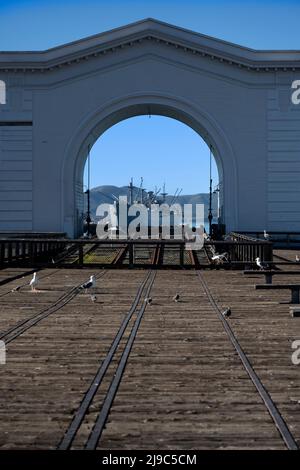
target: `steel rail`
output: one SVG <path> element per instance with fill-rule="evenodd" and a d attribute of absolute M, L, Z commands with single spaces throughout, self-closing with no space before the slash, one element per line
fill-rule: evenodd
<path fill-rule="evenodd" d="M 0 334 L 0 340 L 4 340 L 6 344 L 12 341 L 18 337 L 26 331 L 34 326 L 38 323 L 45 318 L 58 311 L 72 300 L 80 291 L 81 283 L 64 294 L 58 299 L 49 306 L 44 309 L 36 314 L 26 319 L 22 320 L 7 330 Z M 96 280 L 104 276 L 107 272 L 105 271 L 96 276 Z"/>
<path fill-rule="evenodd" d="M 31 275 L 35 272 L 39 272 L 42 271 L 48 268 L 41 267 L 37 267 L 37 268 L 29 270 L 29 271 L 21 273 L 10 278 L 7 278 L 3 280 L 0 280 L 0 286 L 1 286 L 18 279 L 24 278 Z M 63 260 L 68 256 L 70 256 L 70 253 L 65 253 L 61 258 L 54 262 L 55 267 L 56 266 Z M 51 276 L 61 270 L 57 269 L 56 270 L 41 277 L 40 279 L 44 279 L 46 277 Z M 0 298 L 1 298 L 10 293 L 14 291 L 13 289 L 10 290 L 0 294 Z M 20 289 L 30 284 L 26 282 L 24 283 L 19 285 L 17 289 Z M 88 250 L 92 251 L 93 247 Z"/>
<path fill-rule="evenodd" d="M 93 399 L 99 388 L 105 375 L 107 370 L 113 359 L 113 358 L 128 325 L 137 308 L 144 290 L 152 273 L 149 271 L 139 287 L 134 300 L 115 337 L 105 358 L 101 363 L 84 397 L 71 422 L 71 423 L 58 447 L 59 450 L 66 450 L 70 448 L 75 437 L 93 400 Z"/>
<path fill-rule="evenodd" d="M 233 331 L 228 322 L 223 315 L 212 295 L 207 284 L 200 271 L 197 271 L 197 275 L 208 298 L 212 306 L 213 307 L 222 323 L 225 330 L 241 361 L 245 369 L 259 394 L 265 405 L 268 411 L 288 449 L 293 450 L 299 450 L 298 444 L 281 415 L 270 395 L 262 383 L 259 377 L 254 370 L 248 358 L 244 352 Z"/>
<path fill-rule="evenodd" d="M 15 289 L 22 289 L 22 288 L 30 285 L 30 282 L 26 282 L 22 284 L 21 284 L 10 290 L 0 294 L 0 298 L 1 298 L 11 293 L 15 293 L 17 290 Z M 18 277 L 8 279 L 8 282 L 10 282 L 19 278 L 23 278 L 34 273 L 34 272 L 38 272 L 43 271 L 48 268 L 39 268 L 32 270 L 27 273 L 28 272 L 21 274 L 23 275 L 18 275 Z M 41 277 L 39 277 L 39 280 L 52 276 L 52 275 L 57 273 L 61 270 L 56 270 L 49 273 L 48 273 Z"/>
<path fill-rule="evenodd" d="M 117 265 L 122 264 L 127 254 L 128 250 L 128 245 L 125 246 L 120 248 L 119 250 L 113 259 L 110 264 L 115 265 Z"/>
<path fill-rule="evenodd" d="M 24 272 L 21 273 L 14 276 L 10 277 L 0 280 L 0 286 L 4 285 L 15 280 L 17 280 L 23 277 L 25 277 L 31 275 L 36 271 L 39 271 L 43 268 L 39 268 L 35 269 L 31 269 L 30 271 Z M 2 293 L 1 297 L 3 295 Z"/>
<path fill-rule="evenodd" d="M 300 266 L 300 263 L 299 263 L 295 261 L 293 261 L 283 256 L 281 256 L 273 252 L 273 257 L 277 258 L 282 261 L 285 262 L 286 262 L 290 263 L 294 265 L 299 264 Z M 274 264 L 277 264 L 275 261 Z"/>
<path fill-rule="evenodd" d="M 88 450 L 92 450 L 96 449 L 104 428 L 120 383 L 134 342 L 147 305 L 145 301 L 140 309 L 123 352 L 116 371 L 112 380 L 105 398 L 100 412 L 86 444 L 85 448 Z M 146 298 L 150 294 L 155 278 L 157 272 L 153 271 L 146 291 Z"/>

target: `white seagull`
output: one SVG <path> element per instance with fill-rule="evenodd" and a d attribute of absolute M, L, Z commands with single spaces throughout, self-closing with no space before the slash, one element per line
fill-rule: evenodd
<path fill-rule="evenodd" d="M 270 269 L 270 266 L 266 263 L 262 262 L 258 256 L 255 260 L 256 262 L 256 264 L 261 270 Z"/>
<path fill-rule="evenodd" d="M 91 275 L 89 281 L 88 281 L 80 286 L 81 288 L 86 290 L 92 288 L 94 288 L 96 285 L 96 280 L 94 275 Z"/>
<path fill-rule="evenodd" d="M 264 230 L 264 238 L 265 240 L 269 240 L 270 239 L 270 235 L 265 231 L 267 230 Z"/>
<path fill-rule="evenodd" d="M 212 261 L 218 263 L 216 264 L 223 263 L 223 261 L 228 261 L 228 253 L 224 252 L 226 253 L 218 254 L 217 254 L 211 257 Z"/>
<path fill-rule="evenodd" d="M 298 255 L 299 254 L 296 254 L 295 261 L 298 263 L 300 263 L 300 259 Z"/>
<path fill-rule="evenodd" d="M 177 303 L 178 302 L 180 298 L 180 294 L 179 293 L 175 293 L 177 294 L 172 298 L 173 301 Z"/>
<path fill-rule="evenodd" d="M 36 286 L 38 283 L 37 273 L 35 271 L 33 275 L 33 276 L 29 284 L 31 288 L 32 293 L 33 292 L 36 292 Z"/>
<path fill-rule="evenodd" d="M 152 301 L 152 298 L 151 297 L 147 297 L 145 298 L 145 302 L 147 305 L 151 305 Z"/>

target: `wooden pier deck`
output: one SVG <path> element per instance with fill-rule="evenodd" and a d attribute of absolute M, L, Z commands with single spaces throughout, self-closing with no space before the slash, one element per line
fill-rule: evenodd
<path fill-rule="evenodd" d="M 39 273 L 39 292 L 31 293 L 27 284 L 30 274 L 0 286 L 0 339 L 6 342 L 7 363 L 0 365 L 0 449 L 49 449 L 64 448 L 135 449 L 283 449 L 287 446 L 245 369 L 205 291 L 196 270 L 160 271 L 152 270 L 42 269 Z M 221 310 L 230 306 L 232 314 L 227 321 L 286 424 L 296 444 L 300 445 L 300 407 L 299 366 L 291 364 L 291 342 L 300 338 L 300 319 L 291 317 L 288 305 L 279 302 L 289 299 L 289 292 L 257 292 L 253 284 L 264 283 L 263 276 L 248 277 L 239 271 L 202 271 L 201 276 Z M 106 359 L 118 330 L 131 309 L 133 314 L 103 376 L 89 404 L 87 395 L 96 373 Z M 114 397 L 110 388 L 127 341 L 140 313 L 143 309 L 141 320 Z M 92 302 L 89 294 L 78 288 L 91 274 L 97 274 L 97 302 Z M 92 435 L 98 418 L 108 397 L 114 398 L 99 438 Z M 172 299 L 177 291 L 181 294 L 180 302 L 175 303 Z M 290 276 L 286 282 L 299 282 L 299 276 Z M 148 294 L 153 298 L 149 306 L 143 301 Z M 16 292 L 10 292 L 19 285 L 23 286 Z M 76 415 L 80 422 L 73 426 Z"/>

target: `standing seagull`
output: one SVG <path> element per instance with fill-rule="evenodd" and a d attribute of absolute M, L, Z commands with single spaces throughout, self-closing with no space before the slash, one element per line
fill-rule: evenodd
<path fill-rule="evenodd" d="M 258 257 L 254 260 L 256 261 L 256 265 L 262 270 L 270 269 L 270 265 L 268 265 L 268 264 L 261 261 L 259 257 Z"/>
<path fill-rule="evenodd" d="M 30 282 L 29 284 L 31 288 L 32 293 L 33 292 L 36 292 L 36 286 L 38 283 L 38 279 L 36 273 L 37 272 L 34 272 L 33 277 Z"/>
<path fill-rule="evenodd" d="M 151 305 L 152 301 L 152 298 L 151 297 L 147 297 L 145 298 L 145 302 L 147 305 Z"/>
<path fill-rule="evenodd" d="M 265 231 L 267 230 L 264 230 L 264 238 L 265 240 L 269 240 L 270 239 L 270 235 Z"/>
<path fill-rule="evenodd" d="M 295 261 L 298 263 L 300 263 L 300 259 L 297 253 L 296 256 Z"/>
<path fill-rule="evenodd" d="M 88 281 L 80 286 L 81 288 L 86 290 L 92 288 L 94 288 L 96 285 L 96 280 L 94 275 L 91 275 L 89 281 Z"/>
<path fill-rule="evenodd" d="M 173 301 L 177 303 L 178 302 L 180 298 L 180 294 L 179 293 L 175 293 L 177 294 L 172 298 Z"/>

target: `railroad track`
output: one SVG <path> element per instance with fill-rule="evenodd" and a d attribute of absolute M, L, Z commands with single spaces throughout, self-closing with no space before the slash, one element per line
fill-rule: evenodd
<path fill-rule="evenodd" d="M 152 278 L 149 272 L 139 288 L 131 308 L 123 322 L 105 358 L 101 363 L 98 370 L 73 418 L 71 423 L 58 447 L 61 450 L 66 450 L 72 448 L 72 444 L 85 418 L 102 383 L 106 373 L 112 362 L 129 323 L 136 311 L 136 317 L 119 362 L 104 398 L 93 428 L 85 444 L 85 448 L 89 450 L 96 449 L 99 444 L 108 417 L 121 381 L 140 323 L 146 307 L 144 302 L 138 311 L 139 302 L 143 296 L 149 296 L 156 272 L 152 272 Z M 197 275 L 204 290 L 213 309 L 217 314 L 244 368 L 255 387 L 274 423 L 280 435 L 288 449 L 294 450 L 298 449 L 298 445 L 268 392 L 264 387 L 260 379 L 256 373 L 235 336 L 228 322 L 223 316 L 221 311 L 213 297 L 206 282 L 203 277 L 201 272 L 197 270 Z"/>
<path fill-rule="evenodd" d="M 24 272 L 18 274 L 1 280 L 0 282 L 0 286 L 4 285 L 15 280 L 17 280 L 24 277 L 31 275 L 36 271 L 38 271 L 43 268 L 38 268 L 40 269 L 34 269 Z"/>
<path fill-rule="evenodd" d="M 9 328 L 0 334 L 0 340 L 4 341 L 7 344 L 15 339 L 44 319 L 56 312 L 66 305 L 81 291 L 80 286 L 81 288 L 82 282 L 72 288 L 67 292 L 65 293 L 50 305 L 41 311 L 28 318 L 22 320 L 13 326 Z M 96 279 L 104 276 L 108 272 L 106 271 L 100 273 L 95 275 Z"/>
<path fill-rule="evenodd" d="M 296 262 L 284 256 L 279 255 L 273 252 L 273 259 L 274 257 L 279 259 L 279 260 L 283 262 L 287 262 L 293 264 L 297 264 Z"/>
<path fill-rule="evenodd" d="M 48 268 L 38 267 L 36 268 L 26 272 L 21 273 L 15 276 L 8 278 L 4 280 L 0 281 L 0 286 L 12 282 L 21 278 L 23 279 L 24 278 L 31 275 L 35 272 L 39 272 L 43 271 Z M 26 281 L 12 289 L 0 294 L 0 298 L 1 298 L 7 295 L 23 288 L 29 285 L 29 281 Z M 45 278 L 53 275 L 59 272 L 61 270 L 57 269 L 56 269 L 48 273 L 43 276 L 39 277 L 39 281 Z M 70 256 L 70 252 L 68 250 L 68 252 L 54 262 L 53 265 L 57 265 L 63 260 Z M 91 251 L 95 250 L 96 246 L 96 245 L 91 247 L 89 247 L 88 252 L 90 253 Z M 75 263 L 78 259 L 78 255 L 75 260 L 71 262 L 71 264 Z"/>
<path fill-rule="evenodd" d="M 128 254 L 128 245 L 121 246 L 116 248 L 109 248 L 111 247 L 104 248 L 95 243 L 95 244 L 88 247 L 84 249 L 83 256 L 85 260 L 85 265 L 94 264 L 98 263 L 102 265 L 104 264 L 108 266 L 119 266 L 123 264 L 125 259 Z M 67 261 L 71 264 L 75 266 L 79 258 L 78 256 L 73 255 L 72 259 Z"/>
<path fill-rule="evenodd" d="M 79 257 L 77 251 L 77 247 L 75 246 L 76 247 L 71 246 L 67 252 L 67 253 L 62 256 L 62 257 L 58 258 L 55 264 L 59 265 L 60 264 L 64 264 L 61 262 L 64 262 L 68 264 L 74 265 L 79 261 Z M 95 245 L 90 245 L 84 246 L 83 253 L 83 257 L 87 257 L 91 255 L 96 251 L 98 247 L 97 244 L 93 244 Z"/>
<path fill-rule="evenodd" d="M 60 449 L 70 449 L 82 424 L 86 425 L 85 416 L 95 408 L 95 404 L 100 402 L 98 393 L 100 392 L 101 400 L 101 407 L 96 405 L 99 412 L 97 418 L 93 420 L 94 426 L 89 437 L 85 436 L 83 444 L 86 449 L 94 449 L 98 446 L 115 398 L 137 333 L 146 308 L 146 304 L 142 300 L 149 295 L 155 276 L 155 270 L 147 273 L 139 288 L 131 307 L 124 320 L 108 352 L 104 357 L 92 382 L 85 393 L 83 400 L 78 408 L 64 437 L 59 446 Z M 270 396 L 269 392 L 265 388 L 231 329 L 230 324 L 223 316 L 202 273 L 197 270 L 197 275 L 210 304 L 220 320 L 228 337 L 236 352 L 244 368 L 256 389 L 253 393 L 258 393 L 265 407 L 279 432 L 282 440 L 288 449 L 298 449 L 297 443 L 295 439 Z M 0 335 L 0 339 L 4 339 L 7 343 L 13 340 L 45 318 L 61 308 L 76 296 L 76 285 L 46 309 L 10 328 Z M 106 393 L 106 385 L 110 382 L 109 390 Z M 107 439 L 104 432 L 103 440 Z M 115 369 L 112 379 L 112 369 Z M 78 443 L 75 439 L 75 448 Z M 105 392 L 105 398 L 101 399 Z M 106 271 L 100 274 L 105 275 Z"/>
<path fill-rule="evenodd" d="M 13 278 L 8 278 L 7 283 L 11 282 L 20 278 L 24 278 L 28 276 L 34 274 L 32 273 L 42 271 L 46 268 L 38 268 L 22 274 L 18 276 Z M 29 286 L 29 282 L 31 281 L 26 281 L 12 289 L 0 294 L 0 298 L 1 298 L 9 294 L 16 292 L 16 291 L 21 289 L 24 287 Z M 43 276 L 39 277 L 39 280 L 49 277 L 59 272 L 59 270 L 55 270 L 48 273 Z"/>
<path fill-rule="evenodd" d="M 122 341 L 128 332 L 128 337 L 107 392 L 102 402 L 102 406 L 96 420 L 93 428 L 85 444 L 85 448 L 90 450 L 96 448 L 101 438 L 102 433 L 119 386 L 134 342 L 142 319 L 148 304 L 143 300 L 149 296 L 156 276 L 156 271 L 148 271 L 146 276 L 140 285 L 131 306 L 118 331 L 105 358 L 100 364 L 95 376 L 91 383 L 64 436 L 57 449 L 64 450 L 70 449 L 75 438 L 104 379 L 109 367 L 111 366 Z"/>
<path fill-rule="evenodd" d="M 28 271 L 20 273 L 14 276 L 5 279 L 0 281 L 0 286 L 4 285 L 19 279 L 22 279 L 33 274 L 35 272 L 39 272 L 43 271 L 48 268 L 38 267 Z M 13 292 L 29 285 L 29 282 L 26 281 L 12 289 L 0 294 L 0 298 L 1 298 Z M 56 266 L 64 260 L 74 254 L 69 251 L 62 256 L 53 261 L 53 266 Z M 51 276 L 59 272 L 59 269 L 55 269 L 55 270 L 48 273 L 45 276 L 39 277 L 40 280 L 46 278 L 47 276 Z M 91 247 L 88 247 L 87 253 L 93 252 L 96 248 L 96 244 Z M 78 259 L 78 254 L 75 259 L 71 261 L 71 264 L 75 264 Z M 71 251 L 74 249 L 71 247 Z"/>
<path fill-rule="evenodd" d="M 229 324 L 211 293 L 207 283 L 204 278 L 201 272 L 197 269 L 197 275 L 203 289 L 206 294 L 211 305 L 223 325 L 224 329 L 227 334 L 229 339 L 232 344 L 242 363 L 244 368 L 251 380 L 261 398 L 277 429 L 288 450 L 299 450 L 298 444 L 281 415 L 276 405 L 253 368 L 248 358 L 244 352 L 232 329 Z"/>
<path fill-rule="evenodd" d="M 121 265 L 123 262 L 127 254 L 128 250 L 128 245 L 125 245 L 118 250 L 111 263 L 113 265 Z"/>

